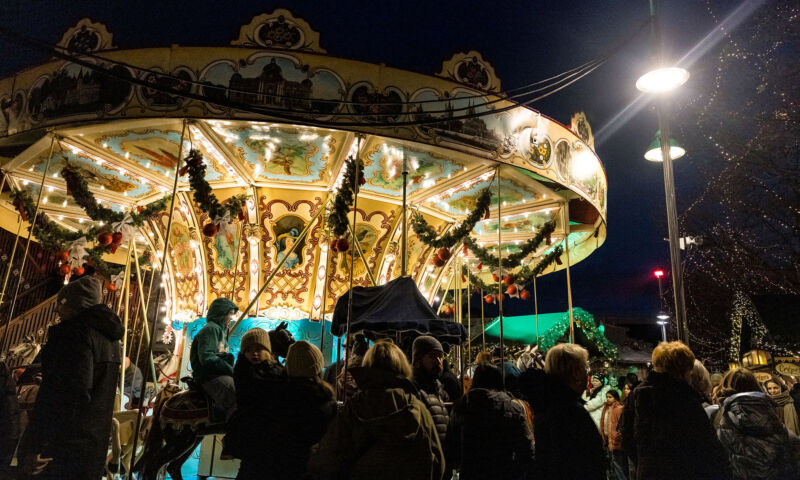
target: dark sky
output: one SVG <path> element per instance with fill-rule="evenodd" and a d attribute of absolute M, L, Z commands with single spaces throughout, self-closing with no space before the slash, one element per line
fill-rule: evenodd
<path fill-rule="evenodd" d="M 84 16 L 106 24 L 114 36 L 114 43 L 121 48 L 170 45 L 227 45 L 253 16 L 286 7 L 321 33 L 320 42 L 329 55 L 377 63 L 433 75 L 454 52 L 477 50 L 493 65 L 506 90 L 528 84 L 569 69 L 610 50 L 614 46 L 634 33 L 650 14 L 647 0 L 511 1 L 324 1 L 242 2 L 236 1 L 82 2 L 5 0 L 0 7 L 0 25 L 55 44 L 66 30 Z M 651 53 L 649 29 L 645 29 L 607 63 L 584 80 L 534 105 L 539 111 L 566 124 L 574 112 L 585 110 L 596 134 L 596 149 L 608 173 L 608 235 L 605 245 L 572 269 L 573 303 L 593 313 L 654 315 L 658 309 L 657 287 L 651 271 L 657 267 L 669 268 L 662 167 L 641 157 L 656 132 L 655 112 L 647 107 L 624 121 L 611 120 L 638 96 L 634 81 L 647 69 Z M 672 0 L 664 3 L 662 22 L 667 49 L 678 58 L 697 44 L 716 24 L 706 4 L 711 2 L 715 15 L 722 17 L 737 4 L 716 1 Z M 693 162 L 714 160 L 701 158 L 699 146 L 687 145 L 688 155 L 676 162 L 678 210 L 696 194 L 702 182 L 692 167 Z M 691 103 L 709 90 L 708 72 L 715 67 L 716 48 L 692 66 L 692 78 L 674 98 L 676 109 Z M 563 311 L 567 305 L 564 273 L 545 276 L 539 283 L 540 311 Z M 4 76 L 44 60 L 38 52 L 27 52 L 14 45 L 0 44 L 0 75 Z M 510 301 L 505 304 L 509 314 L 533 313 L 532 302 Z M 682 129 L 692 125 L 675 126 L 678 138 Z"/>

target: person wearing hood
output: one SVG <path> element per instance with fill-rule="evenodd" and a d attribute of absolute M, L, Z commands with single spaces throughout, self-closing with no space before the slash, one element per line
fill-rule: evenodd
<path fill-rule="evenodd" d="M 691 350 L 681 342 L 660 342 L 652 354 L 653 370 L 644 382 L 629 395 L 624 407 L 622 435 L 624 451 L 635 461 L 636 480 L 709 479 L 727 479 L 731 477 L 729 461 L 701 404 L 700 395 L 688 384 L 687 379 L 694 366 L 695 357 Z"/>
<path fill-rule="evenodd" d="M 789 434 L 776 414 L 774 402 L 759 387 L 758 381 L 749 369 L 735 368 L 724 375 L 719 387 L 717 397 L 721 402 L 720 412 L 714 420 L 718 425 L 718 438 L 728 453 L 735 480 L 784 480 L 800 478 L 800 469 L 798 463 L 797 445 L 798 439 Z"/>
<path fill-rule="evenodd" d="M 534 458 L 534 452 L 532 432 L 528 425 L 525 407 L 502 389 L 502 373 L 498 367 L 488 364 L 482 364 L 476 368 L 470 390 L 454 407 L 450 420 L 446 450 L 451 452 L 451 461 L 460 469 L 460 480 L 495 479 L 509 480 L 522 479 L 531 466 Z"/>
<path fill-rule="evenodd" d="M 208 309 L 206 325 L 195 335 L 190 347 L 190 359 L 193 380 L 201 387 L 212 400 L 216 419 L 221 422 L 227 422 L 236 407 L 236 395 L 233 374 L 234 359 L 232 354 L 228 352 L 228 343 L 227 338 L 228 326 L 239 308 L 230 300 L 221 297 L 214 300 Z"/>
<path fill-rule="evenodd" d="M 795 435 L 800 435 L 800 420 L 796 411 L 793 400 L 782 381 L 773 378 L 764 382 L 764 388 L 774 402 L 777 404 L 776 409 L 777 416 L 784 424 L 789 432 Z"/>
<path fill-rule="evenodd" d="M 611 388 L 611 386 L 605 384 L 602 378 L 598 375 L 591 375 L 591 382 L 592 388 L 590 392 L 583 392 L 582 397 L 585 403 L 585 409 L 589 412 L 592 419 L 599 430 L 601 427 L 600 422 L 603 409 L 606 404 L 606 395 Z"/>
<path fill-rule="evenodd" d="M 386 480 L 439 480 L 444 472 L 444 458 L 433 420 L 425 405 L 418 399 L 416 389 L 411 381 L 412 369 L 401 349 L 389 341 L 383 340 L 375 343 L 366 353 L 361 368 L 350 369 L 359 389 L 339 413 L 311 455 L 309 462 L 309 473 L 316 479 L 372 480 L 378 478 Z"/>
<path fill-rule="evenodd" d="M 111 429 L 114 401 L 120 374 L 121 354 L 120 340 L 125 333 L 117 315 L 102 302 L 102 284 L 96 277 L 85 276 L 64 286 L 58 294 L 55 306 L 61 321 L 48 330 L 48 341 L 42 350 L 42 381 L 31 417 L 20 446 L 23 475 L 35 475 L 37 479 L 82 480 L 98 480 L 103 474 Z"/>
<path fill-rule="evenodd" d="M 522 389 L 532 406 L 534 418 L 534 431 L 536 443 L 535 478 L 559 480 L 600 480 L 605 478 L 605 456 L 601 435 L 579 396 L 585 390 L 588 367 L 588 351 L 577 344 L 558 344 L 548 350 L 545 360 L 545 370 L 528 369 L 522 377 Z"/>

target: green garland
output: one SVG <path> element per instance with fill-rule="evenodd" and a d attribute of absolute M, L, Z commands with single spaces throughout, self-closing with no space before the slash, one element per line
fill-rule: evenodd
<path fill-rule="evenodd" d="M 49 219 L 44 212 L 40 211 L 36 218 L 36 222 L 29 227 L 43 249 L 53 253 L 58 253 L 66 250 L 66 244 L 84 237 L 91 239 L 97 236 L 100 232 L 100 227 L 92 226 L 88 230 L 74 232 L 61 227 Z M 122 266 L 109 264 L 102 259 L 103 255 L 109 251 L 111 246 L 97 245 L 87 249 L 88 258 L 96 271 L 107 277 L 123 270 Z M 27 192 L 22 190 L 15 190 L 11 195 L 15 204 L 20 212 L 24 214 L 28 221 L 32 221 L 36 211 L 36 204 Z M 140 264 L 145 263 L 149 254 L 147 253 L 140 258 Z"/>
<path fill-rule="evenodd" d="M 122 212 L 117 212 L 98 203 L 93 193 L 89 190 L 87 180 L 75 169 L 68 164 L 61 171 L 61 175 L 65 180 L 68 192 L 74 200 L 87 214 L 93 220 L 109 223 L 122 221 L 126 214 Z M 138 207 L 138 212 L 131 212 L 132 224 L 137 227 L 143 226 L 146 219 L 162 211 L 166 208 L 171 196 L 167 195 L 143 207 Z"/>
<path fill-rule="evenodd" d="M 526 285 L 534 280 L 532 279 L 539 275 L 553 263 L 563 252 L 563 248 L 559 245 L 552 251 L 542 257 L 535 267 L 531 268 L 527 265 L 524 266 L 514 275 L 516 284 Z M 483 291 L 491 293 L 497 290 L 497 284 L 488 285 L 470 271 L 465 264 L 462 267 L 462 273 L 468 276 L 471 284 Z"/>
<path fill-rule="evenodd" d="M 580 308 L 573 308 L 573 317 L 576 327 L 581 329 L 590 341 L 594 343 L 602 355 L 611 360 L 617 359 L 619 353 L 617 347 L 606 338 L 598 329 L 592 315 Z M 554 326 L 547 330 L 540 339 L 540 352 L 545 353 L 561 339 L 569 328 L 569 315 L 568 311 Z"/>
<path fill-rule="evenodd" d="M 488 187 L 482 190 L 477 199 L 476 206 L 462 222 L 460 225 L 451 229 L 441 237 L 437 237 L 435 230 L 428 225 L 422 214 L 418 212 L 414 212 L 411 218 L 412 229 L 418 236 L 423 243 L 430 247 L 439 248 L 450 248 L 463 239 L 472 231 L 475 226 L 485 215 L 490 205 L 491 197 L 491 191 Z"/>
<path fill-rule="evenodd" d="M 341 184 L 335 196 L 333 204 L 327 217 L 327 224 L 331 229 L 334 236 L 341 237 L 347 231 L 348 221 L 347 215 L 354 202 L 354 196 L 365 182 L 364 169 L 363 164 L 350 156 L 346 161 L 344 176 Z M 356 175 L 358 175 L 358 187 L 354 188 L 356 181 Z"/>
<path fill-rule="evenodd" d="M 537 234 L 522 245 L 519 251 L 509 255 L 503 258 L 503 268 L 512 269 L 518 267 L 521 263 L 528 255 L 536 250 L 545 239 L 548 239 L 555 229 L 555 221 L 551 221 L 544 224 Z M 464 242 L 467 246 L 485 266 L 496 269 L 499 265 L 499 261 L 497 257 L 488 252 L 488 250 L 481 247 L 470 237 L 465 237 Z"/>
<path fill-rule="evenodd" d="M 230 213 L 231 217 L 237 216 L 242 220 L 244 209 L 248 196 L 244 194 L 234 196 L 221 203 L 212 192 L 212 188 L 205 178 L 206 172 L 206 167 L 204 163 L 202 154 L 197 149 L 191 149 L 185 160 L 185 166 L 180 170 L 179 175 L 189 174 L 189 182 L 191 187 L 194 192 L 193 199 L 203 212 L 207 213 L 212 221 L 217 218 L 225 215 L 225 213 Z"/>

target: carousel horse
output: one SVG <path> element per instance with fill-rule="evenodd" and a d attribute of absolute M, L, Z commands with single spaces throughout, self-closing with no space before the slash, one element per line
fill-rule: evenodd
<path fill-rule="evenodd" d="M 133 471 L 141 473 L 141 480 L 155 480 L 164 465 L 168 474 L 175 480 L 182 480 L 181 467 L 206 435 L 219 435 L 225 433 L 225 424 L 212 422 L 210 413 L 213 408 L 207 396 L 200 387 L 192 382 L 191 377 L 183 377 L 182 381 L 190 387 L 186 391 L 173 384 L 167 385 L 159 391 L 150 422 L 150 428 L 142 455 Z M 282 322 L 276 329 L 268 332 L 273 353 L 277 358 L 286 357 L 289 347 L 295 340 L 287 328 L 287 322 Z"/>
<path fill-rule="evenodd" d="M 29 335 L 24 337 L 20 343 L 10 348 L 9 349 L 5 359 L 6 364 L 11 368 L 23 367 L 31 364 L 41 350 L 41 345 L 35 341 L 33 335 Z"/>

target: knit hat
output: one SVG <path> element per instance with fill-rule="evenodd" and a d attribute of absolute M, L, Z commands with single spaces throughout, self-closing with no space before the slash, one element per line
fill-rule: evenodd
<path fill-rule="evenodd" d="M 308 342 L 300 340 L 293 343 L 289 348 L 285 364 L 289 377 L 295 377 L 310 378 L 321 375 L 324 361 L 323 356 L 319 348 Z"/>
<path fill-rule="evenodd" d="M 98 279 L 92 276 L 85 276 L 77 280 L 69 283 L 61 288 L 58 294 L 57 300 L 59 313 L 63 320 L 70 319 L 85 309 L 102 303 L 102 284 Z"/>
<path fill-rule="evenodd" d="M 416 363 L 420 359 L 428 353 L 432 351 L 439 351 L 444 353 L 441 343 L 435 338 L 431 336 L 423 335 L 425 336 L 420 336 L 415 339 L 412 346 L 412 363 Z"/>
<path fill-rule="evenodd" d="M 256 327 L 246 332 L 241 339 L 240 352 L 246 352 L 249 347 L 256 345 L 263 346 L 266 350 L 271 352 L 271 345 L 268 333 L 266 330 Z"/>

